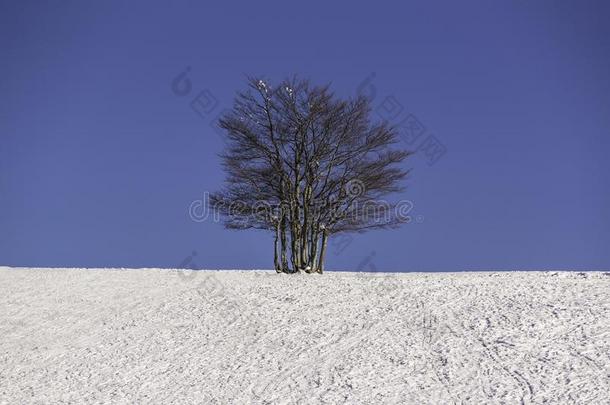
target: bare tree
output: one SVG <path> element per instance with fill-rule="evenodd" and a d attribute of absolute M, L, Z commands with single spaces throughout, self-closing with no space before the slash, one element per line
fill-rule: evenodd
<path fill-rule="evenodd" d="M 274 233 L 274 265 L 277 272 L 322 272 L 329 236 L 342 232 L 361 232 L 372 229 L 393 227 L 405 222 L 406 218 L 397 214 L 394 206 L 381 198 L 402 190 L 401 182 L 409 173 L 399 165 L 411 153 L 394 147 L 399 140 L 395 128 L 385 123 L 372 123 L 370 119 L 370 101 L 362 97 L 345 100 L 335 96 L 327 86 L 313 86 L 306 80 L 293 79 L 284 81 L 274 88 L 263 79 L 251 78 L 245 91 L 238 93 L 232 110 L 221 118 L 219 124 L 226 132 L 227 146 L 221 156 L 227 176 L 225 189 L 211 195 L 211 201 L 224 217 L 226 227 L 233 229 L 264 229 Z"/>

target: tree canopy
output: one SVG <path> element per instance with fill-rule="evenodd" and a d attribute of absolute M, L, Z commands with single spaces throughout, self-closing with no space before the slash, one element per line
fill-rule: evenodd
<path fill-rule="evenodd" d="M 274 233 L 274 265 L 277 272 L 322 272 L 328 237 L 341 232 L 361 232 L 372 229 L 393 227 L 409 221 L 401 207 L 384 199 L 388 194 L 403 191 L 402 180 L 409 174 L 400 164 L 412 153 L 398 147 L 397 129 L 384 122 L 373 123 L 370 118 L 371 109 L 369 100 L 363 97 L 342 99 L 334 95 L 327 86 L 314 86 L 309 81 L 296 78 L 282 81 L 276 88 L 260 78 L 249 78 L 247 90 L 237 93 L 233 108 L 221 117 L 219 124 L 226 134 L 226 146 L 220 157 L 227 177 L 225 187 L 212 195 L 210 201 L 223 216 L 227 229 L 264 229 Z"/>

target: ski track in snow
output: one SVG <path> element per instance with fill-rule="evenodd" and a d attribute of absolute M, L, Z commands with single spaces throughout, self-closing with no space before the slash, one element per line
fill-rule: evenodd
<path fill-rule="evenodd" d="M 335 403 L 358 404 L 387 403 L 484 403 L 499 404 L 562 403 L 609 404 L 610 383 L 610 275 L 606 273 L 521 272 L 507 273 L 327 273 L 323 275 L 287 275 L 264 271 L 190 271 L 147 269 L 0 269 L 0 403 L 167 403 L 244 404 Z"/>

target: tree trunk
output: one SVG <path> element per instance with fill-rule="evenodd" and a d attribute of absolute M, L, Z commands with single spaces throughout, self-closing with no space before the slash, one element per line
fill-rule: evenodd
<path fill-rule="evenodd" d="M 292 225 L 291 236 L 291 260 L 293 267 L 293 271 L 296 272 L 301 268 L 299 257 L 299 251 L 300 253 L 299 244 L 296 227 Z"/>
<path fill-rule="evenodd" d="M 321 274 L 323 273 L 324 260 L 327 244 L 328 231 L 329 230 L 325 229 L 323 230 L 320 255 L 317 268 L 317 272 Z"/>
<path fill-rule="evenodd" d="M 276 272 L 278 273 L 282 272 L 282 268 L 280 267 L 278 251 L 278 241 L 280 230 L 281 221 L 280 221 L 278 217 L 275 231 L 274 248 L 274 264 Z"/>
<path fill-rule="evenodd" d="M 308 265 L 310 268 L 310 272 L 317 272 L 317 267 L 319 238 L 319 234 L 317 230 L 315 224 L 311 228 L 309 242 L 311 249 Z"/>
<path fill-rule="evenodd" d="M 291 205 L 290 225 L 291 229 L 291 233 L 290 237 L 291 241 L 291 259 L 293 267 L 293 272 L 297 272 L 301 269 L 300 252 L 300 241 L 299 222 L 298 203 L 293 199 Z"/>
<path fill-rule="evenodd" d="M 301 255 L 302 265 L 304 268 L 308 266 L 310 262 L 309 257 L 311 253 L 311 246 L 309 238 L 310 230 L 309 232 L 310 227 L 313 228 L 313 224 L 310 217 L 310 213 L 309 206 L 311 202 L 312 191 L 311 186 L 307 185 L 304 190 L 303 195 L 303 222 L 301 240 Z"/>
<path fill-rule="evenodd" d="M 288 272 L 287 248 L 286 227 L 286 219 L 283 213 L 282 213 L 280 229 L 281 254 L 281 270 L 284 272 Z"/>
<path fill-rule="evenodd" d="M 300 245 L 300 259 L 302 268 L 306 268 L 308 261 L 308 231 L 307 233 L 308 217 L 307 219 L 308 214 L 306 208 L 304 208 L 304 214 L 303 225 L 301 230 Z"/>

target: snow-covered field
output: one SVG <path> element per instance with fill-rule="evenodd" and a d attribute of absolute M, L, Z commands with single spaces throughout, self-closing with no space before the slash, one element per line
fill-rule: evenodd
<path fill-rule="evenodd" d="M 265 403 L 560 403 L 609 404 L 610 392 L 610 275 L 602 273 L 417 273 L 397 275 L 343 273 L 316 275 L 277 275 L 273 272 L 185 271 L 150 269 L 128 270 L 77 269 L 0 269 L 0 403 Z"/>

